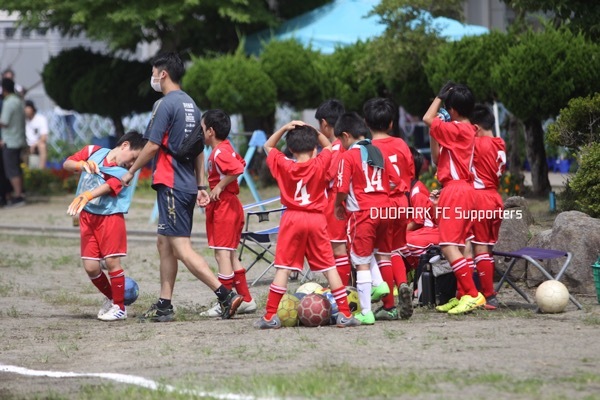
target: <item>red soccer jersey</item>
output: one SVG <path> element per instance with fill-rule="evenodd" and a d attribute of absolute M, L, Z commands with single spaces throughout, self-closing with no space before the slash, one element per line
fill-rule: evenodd
<path fill-rule="evenodd" d="M 327 195 L 330 199 L 334 197 L 337 192 L 336 177 L 338 170 L 339 163 L 345 150 L 341 143 L 341 139 L 336 139 L 332 144 L 332 159 L 328 173 L 328 179 L 331 179 L 327 189 Z"/>
<path fill-rule="evenodd" d="M 212 189 L 223 179 L 229 175 L 238 175 L 243 173 L 246 164 L 244 159 L 234 151 L 229 140 L 224 140 L 215 147 L 211 153 L 208 162 L 208 180 L 210 188 Z M 239 186 L 236 180 L 224 187 L 224 191 L 226 191 L 237 195 L 239 192 Z"/>
<path fill-rule="evenodd" d="M 402 195 L 409 190 L 411 183 L 414 178 L 414 162 L 413 157 L 409 148 L 405 141 L 400 138 L 390 136 L 388 138 L 372 140 L 372 144 L 380 149 L 383 155 L 389 159 L 395 171 L 401 178 L 405 185 L 400 185 L 397 191 Z"/>
<path fill-rule="evenodd" d="M 389 204 L 390 180 L 397 184 L 402 183 L 388 158 L 384 157 L 385 164 L 384 169 L 374 167 L 362 161 L 360 146 L 355 145 L 345 152 L 344 152 L 340 161 L 337 176 L 337 192 L 349 194 L 346 200 L 346 209 L 351 212 L 362 210 L 368 210 L 372 208 L 378 208 L 387 207 Z"/>
<path fill-rule="evenodd" d="M 421 181 L 417 181 L 413 187 L 410 196 L 412 215 L 409 215 L 414 222 L 418 224 L 421 224 L 426 227 L 432 227 L 435 225 L 433 221 L 435 211 L 433 210 L 432 203 L 430 199 L 430 193 L 425 185 Z"/>
<path fill-rule="evenodd" d="M 437 176 L 442 186 L 452 180 L 462 180 L 472 182 L 472 175 L 471 170 L 476 129 L 471 123 L 455 122 L 445 122 L 438 118 L 434 118 L 430 128 L 430 135 L 441 145 L 437 168 Z"/>
<path fill-rule="evenodd" d="M 68 160 L 79 161 L 87 161 L 93 153 L 97 151 L 103 147 L 92 145 L 87 145 L 79 151 L 67 158 Z M 121 181 L 119 179 L 101 172 L 102 177 L 110 187 L 113 191 L 108 195 L 116 196 L 120 193 L 123 188 Z M 110 163 L 104 158 L 102 165 L 107 167 L 118 166 L 116 163 Z"/>
<path fill-rule="evenodd" d="M 506 158 L 506 150 L 504 140 L 498 137 L 481 136 L 483 137 L 476 137 L 473 163 L 474 185 L 475 189 L 493 189 L 497 190 L 499 186 L 499 178 L 505 172 Z"/>
<path fill-rule="evenodd" d="M 323 212 L 327 204 L 326 189 L 329 183 L 328 172 L 331 162 L 332 152 L 328 150 L 323 150 L 314 158 L 306 162 L 300 163 L 288 158 L 277 149 L 272 149 L 267 156 L 267 164 L 280 189 L 281 203 L 290 210 L 298 210 L 314 212 Z"/>

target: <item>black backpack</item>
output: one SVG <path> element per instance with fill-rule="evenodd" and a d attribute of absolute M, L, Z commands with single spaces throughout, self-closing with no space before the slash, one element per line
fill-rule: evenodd
<path fill-rule="evenodd" d="M 180 163 L 192 163 L 201 152 L 203 152 L 205 144 L 204 141 L 204 133 L 201 124 L 198 124 L 191 133 L 187 133 L 184 137 L 179 148 L 176 152 L 163 145 L 160 146 Z"/>

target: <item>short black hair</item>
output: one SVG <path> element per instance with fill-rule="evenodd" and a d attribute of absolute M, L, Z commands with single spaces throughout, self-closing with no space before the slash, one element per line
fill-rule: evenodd
<path fill-rule="evenodd" d="M 373 98 L 366 101 L 363 106 L 363 113 L 366 124 L 371 130 L 381 132 L 387 132 L 390 130 L 390 126 L 398 114 L 397 106 L 395 104 L 391 99 L 378 97 L 379 98 Z"/>
<path fill-rule="evenodd" d="M 303 153 L 312 152 L 317 147 L 318 139 L 318 133 L 316 129 L 308 125 L 300 125 L 287 132 L 286 139 L 286 143 L 289 150 L 293 153 Z"/>
<path fill-rule="evenodd" d="M 411 153 L 413 157 L 414 165 L 415 170 L 414 171 L 416 180 L 417 179 L 418 179 L 420 175 L 423 166 L 424 160 L 425 158 L 423 154 L 419 152 L 416 148 L 411 146 L 410 149 Z"/>
<path fill-rule="evenodd" d="M 143 148 L 147 143 L 148 139 L 144 138 L 142 134 L 134 130 L 132 130 L 123 135 L 116 143 L 116 147 L 120 146 L 125 141 L 129 142 L 131 150 L 139 150 Z"/>
<path fill-rule="evenodd" d="M 3 92 L 6 93 L 14 93 L 15 91 L 15 84 L 13 80 L 9 78 L 2 78 L 1 84 Z"/>
<path fill-rule="evenodd" d="M 458 84 L 452 88 L 444 102 L 446 109 L 453 109 L 460 115 L 464 117 L 469 118 L 473 110 L 475 104 L 475 100 L 474 96 L 472 92 L 467 85 L 462 84 Z"/>
<path fill-rule="evenodd" d="M 495 124 L 495 118 L 491 108 L 483 104 L 476 104 L 470 117 L 471 124 L 477 124 L 482 128 L 486 130 L 492 130 Z"/>
<path fill-rule="evenodd" d="M 370 136 L 370 131 L 365 122 L 363 118 L 355 112 L 348 112 L 341 115 L 335 125 L 334 129 L 334 133 L 336 137 L 341 137 L 343 132 L 350 134 L 353 138 L 357 139 L 361 137 L 361 136 L 367 138 Z"/>
<path fill-rule="evenodd" d="M 323 118 L 329 125 L 334 126 L 339 116 L 345 112 L 345 108 L 342 102 L 336 99 L 329 99 L 324 102 L 320 104 L 315 113 L 315 118 L 320 122 Z"/>
<path fill-rule="evenodd" d="M 31 100 L 27 100 L 24 102 L 24 106 L 27 107 L 31 107 L 33 109 L 34 113 L 37 112 L 37 109 L 34 102 Z"/>
<path fill-rule="evenodd" d="M 229 135 L 231 128 L 231 120 L 229 115 L 220 109 L 214 109 L 206 111 L 202 116 L 201 120 L 202 119 L 206 128 L 213 128 L 215 132 L 216 137 L 221 140 L 225 140 Z"/>
<path fill-rule="evenodd" d="M 162 53 L 153 58 L 151 62 L 152 66 L 160 70 L 166 70 L 169 75 L 170 79 L 175 83 L 179 84 L 185 72 L 185 70 L 183 62 L 177 53 L 173 52 L 166 53 Z"/>

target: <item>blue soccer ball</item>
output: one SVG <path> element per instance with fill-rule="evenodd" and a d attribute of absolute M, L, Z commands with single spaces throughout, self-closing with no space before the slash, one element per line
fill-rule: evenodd
<path fill-rule="evenodd" d="M 127 276 L 125 279 L 125 283 L 124 304 L 126 305 L 130 305 L 134 303 L 138 297 L 139 293 L 139 288 L 137 282 L 131 278 Z"/>

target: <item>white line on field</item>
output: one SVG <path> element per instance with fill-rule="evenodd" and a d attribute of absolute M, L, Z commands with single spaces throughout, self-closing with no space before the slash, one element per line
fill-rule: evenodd
<path fill-rule="evenodd" d="M 160 384 L 152 380 L 137 376 L 114 373 L 83 373 L 54 371 L 34 370 L 16 366 L 0 364 L 0 372 L 6 372 L 29 376 L 59 378 L 94 377 L 106 379 L 122 383 L 135 385 L 153 390 L 160 390 L 196 396 L 227 400 L 266 400 L 274 398 L 260 398 L 252 396 L 229 393 L 213 393 L 187 389 L 178 389 L 170 385 L 166 385 Z"/>

